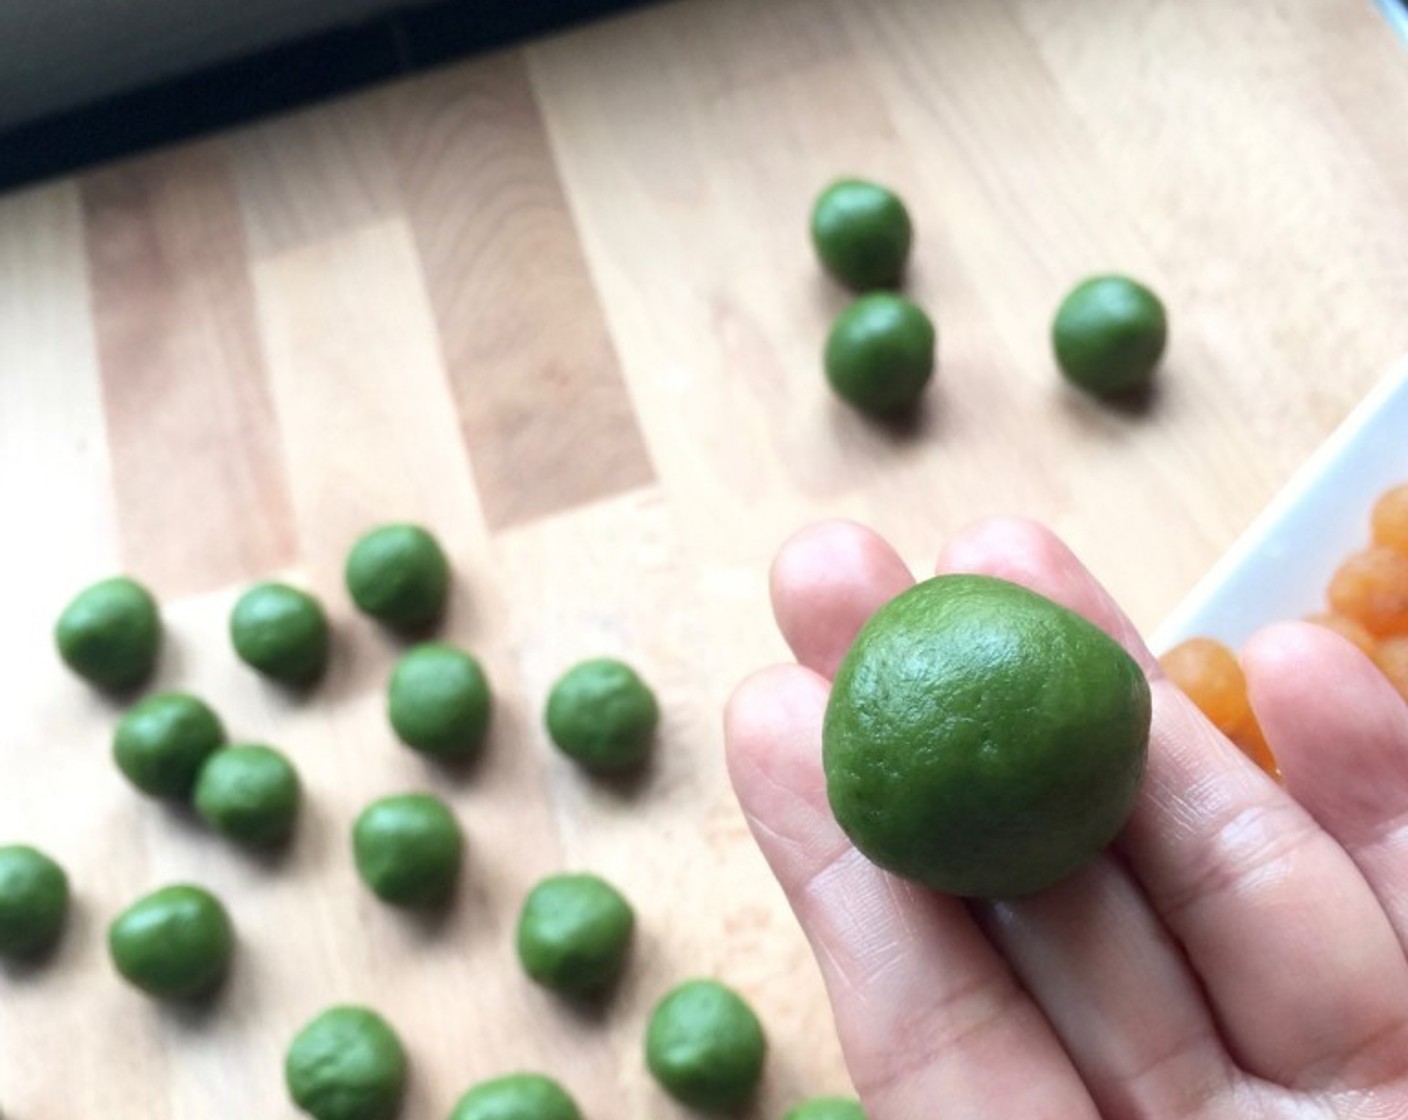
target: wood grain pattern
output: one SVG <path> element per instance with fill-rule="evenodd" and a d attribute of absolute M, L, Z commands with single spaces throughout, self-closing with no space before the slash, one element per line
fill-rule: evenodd
<path fill-rule="evenodd" d="M 168 595 L 217 587 L 286 563 L 293 555 L 292 523 L 282 478 L 280 437 L 275 430 L 258 350 L 243 233 L 223 145 L 210 143 L 97 171 L 82 179 L 95 326 L 101 363 L 124 563 Z"/>
<path fill-rule="evenodd" d="M 405 127 L 396 129 L 397 165 L 402 171 L 407 213 L 415 230 L 461 421 L 490 526 L 507 526 L 648 483 L 653 475 L 555 169 L 521 58 L 505 55 L 409 84 L 395 93 Z"/>
<path fill-rule="evenodd" d="M 415 1063 L 406 1120 L 442 1118 L 472 1080 L 533 1066 L 561 1075 L 594 1119 L 685 1120 L 644 1073 L 640 1036 L 649 1007 L 676 980 L 711 973 L 739 986 L 762 1012 L 772 1043 L 767 1082 L 747 1120 L 776 1120 L 799 1096 L 848 1084 L 815 966 L 737 811 L 723 771 L 718 713 L 738 676 L 785 653 L 767 618 L 766 564 L 778 542 L 806 519 L 837 514 L 875 522 L 922 571 L 949 531 L 985 513 L 1025 512 L 1060 528 L 1147 628 L 1159 620 L 1403 348 L 1408 299 L 1408 137 L 1384 108 L 1408 101 L 1408 66 L 1369 5 L 1340 0 L 1100 4 L 1030 0 L 683 0 L 0 201 L 0 493 L 14 531 L 0 669 L 13 698 L 0 709 L 0 835 L 49 847 L 72 871 L 78 908 L 57 957 L 40 968 L 0 969 L 0 1109 L 15 1120 L 295 1117 L 280 1083 L 281 1051 L 299 1024 L 330 1001 L 374 1003 L 402 1031 Z M 207 695 L 237 738 L 274 741 L 300 766 L 309 801 L 295 844 L 281 860 L 254 861 L 127 789 L 106 756 L 117 708 L 64 674 L 48 647 L 51 620 L 76 587 L 127 564 L 161 590 L 169 638 L 157 684 Z M 877 176 L 906 195 L 919 231 L 909 290 L 938 320 L 941 370 L 918 423 L 900 433 L 870 425 L 830 398 L 818 370 L 822 336 L 846 296 L 819 275 L 806 244 L 806 210 L 820 185 L 843 172 Z M 440 635 L 482 657 L 498 699 L 486 756 L 464 772 L 438 769 L 396 744 L 383 715 L 385 677 L 404 644 L 353 613 L 340 584 L 345 549 L 371 522 L 421 520 L 438 533 L 455 563 L 455 594 Z M 638 906 L 641 935 L 625 985 L 598 1015 L 574 1014 L 523 979 L 510 939 L 517 902 L 538 875 L 590 867 L 618 881 Z M 1142 275 L 1168 299 L 1174 334 L 1159 393 L 1144 413 L 1100 408 L 1058 384 L 1045 337 L 1055 302 L 1082 273 L 1110 268 Z M 206 1010 L 158 1009 L 119 983 L 105 959 L 105 923 L 137 894 L 178 878 L 207 883 L 230 902 L 242 945 L 229 988 Z M 471 853 L 461 894 L 440 921 L 411 920 L 374 902 L 354 878 L 349 825 L 368 798 L 411 787 L 440 792 L 463 820 Z M 579 657 L 626 655 L 657 686 L 666 712 L 655 765 L 634 788 L 588 782 L 554 753 L 540 725 L 545 691 Z M 278 573 L 322 596 L 337 635 L 331 673 L 308 698 L 267 686 L 235 662 L 224 631 L 229 607 L 245 581 Z"/>

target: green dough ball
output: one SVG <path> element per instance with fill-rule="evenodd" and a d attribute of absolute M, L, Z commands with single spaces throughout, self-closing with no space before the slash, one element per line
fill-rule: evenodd
<path fill-rule="evenodd" d="M 360 1006 L 337 1006 L 324 1011 L 297 1033 L 285 1057 L 285 1082 L 293 1102 L 316 1120 L 392 1120 L 399 1115 L 407 1074 L 407 1055 L 394 1029 L 378 1014 Z"/>
<path fill-rule="evenodd" d="M 61 867 L 47 855 L 29 846 L 12 845 L 0 847 L 0 956 L 25 957 L 41 954 L 56 943 L 62 931 L 68 909 L 69 891 L 67 876 Z"/>
<path fill-rule="evenodd" d="M 149 795 L 173 799 L 189 798 L 201 768 L 209 757 L 225 740 L 225 731 L 216 713 L 202 701 L 186 693 L 170 692 L 150 696 L 128 710 L 118 724 L 113 741 L 113 755 L 119 769 L 136 788 Z"/>
<path fill-rule="evenodd" d="M 274 846 L 285 841 L 292 832 L 300 804 L 300 783 L 295 769 L 282 753 L 266 745 L 249 744 L 226 747 L 214 753 L 202 768 L 195 789 L 194 802 L 199 815 L 216 831 L 238 843 L 254 847 Z"/>
<path fill-rule="evenodd" d="M 477 659 L 448 645 L 429 643 L 413 648 L 401 657 L 392 673 L 388 693 L 388 717 L 397 736 L 411 748 L 435 755 L 462 757 L 477 753 L 485 734 L 491 713 L 491 695 L 488 681 Z"/>
<path fill-rule="evenodd" d="M 1107 275 L 1088 278 L 1070 291 L 1061 304 L 1052 325 L 1052 343 L 1061 373 L 1073 384 L 1099 397 L 1113 397 L 1141 390 L 1150 384 L 1166 345 L 1168 327 L 1165 309 L 1158 297 L 1145 285 L 1125 276 Z"/>
<path fill-rule="evenodd" d="M 234 946 L 233 929 L 226 910 L 216 897 L 200 887 L 182 884 L 162 888 L 137 901 L 110 924 L 108 935 L 109 951 L 116 969 L 132 984 L 152 996 L 164 999 L 189 999 L 205 995 L 216 987 L 227 973 Z"/>
<path fill-rule="evenodd" d="M 431 624 L 442 615 L 448 591 L 449 566 L 441 547 L 431 534 L 419 526 L 408 524 L 390 524 L 372 530 L 357 541 L 346 560 L 345 579 L 350 596 L 361 611 L 395 628 L 416 629 Z"/>
<path fill-rule="evenodd" d="M 268 677 L 289 685 L 305 685 L 317 679 L 325 670 L 330 643 L 328 623 L 319 601 L 304 591 L 281 583 L 265 582 L 253 586 L 240 597 L 231 614 L 229 628 L 232 642 L 239 657 L 252 668 Z"/>
<path fill-rule="evenodd" d="M 590 771 L 613 772 L 635 768 L 645 760 L 659 719 L 658 704 L 652 691 L 629 666 L 617 660 L 603 658 L 582 662 L 563 675 L 551 689 L 546 710 L 546 725 L 553 742 L 570 757 Z"/>
<path fill-rule="evenodd" d="M 824 349 L 824 371 L 834 391 L 851 405 L 873 416 L 892 416 L 914 408 L 930 379 L 935 365 L 936 332 L 931 321 L 920 308 L 905 298 L 887 292 L 863 296 L 840 314 L 831 327 Z"/>
<path fill-rule="evenodd" d="M 568 995 L 587 996 L 602 990 L 615 982 L 624 965 L 634 926 L 634 914 L 627 900 L 607 882 L 590 874 L 564 874 L 545 878 L 527 895 L 517 925 L 517 951 L 524 970 L 538 983 Z"/>
<path fill-rule="evenodd" d="M 473 1087 L 462 1096 L 451 1113 L 449 1120 L 581 1120 L 581 1113 L 574 1101 L 558 1082 L 541 1074 L 531 1073 L 515 1073 L 483 1082 Z"/>
<path fill-rule="evenodd" d="M 453 892 L 462 862 L 463 838 L 455 817 L 443 802 L 430 794 L 406 794 L 384 797 L 368 805 L 355 822 L 353 833 L 355 863 L 362 881 L 382 900 L 397 905 L 416 907 L 442 905 Z"/>
<path fill-rule="evenodd" d="M 859 292 L 896 286 L 902 277 L 912 241 L 912 225 L 904 204 L 893 192 L 877 184 L 860 180 L 839 180 L 823 191 L 814 205 L 811 221 L 812 242 L 823 265 L 836 280 Z"/>
<path fill-rule="evenodd" d="M 858 1101 L 851 1098 L 836 1096 L 815 1097 L 805 1101 L 786 1114 L 783 1120 L 867 1120 Z"/>
<path fill-rule="evenodd" d="M 673 989 L 654 1009 L 647 1030 L 645 1048 L 647 1066 L 660 1085 L 681 1104 L 703 1111 L 725 1111 L 741 1105 L 751 1096 L 761 1077 L 766 1048 L 762 1026 L 748 1004 L 730 988 L 711 980 L 692 980 Z"/>
<path fill-rule="evenodd" d="M 72 671 L 102 688 L 127 689 L 139 685 L 152 675 L 161 640 L 161 625 L 156 602 L 145 588 L 127 577 L 113 577 L 86 588 L 67 605 L 56 624 L 55 639 L 61 657 Z"/>

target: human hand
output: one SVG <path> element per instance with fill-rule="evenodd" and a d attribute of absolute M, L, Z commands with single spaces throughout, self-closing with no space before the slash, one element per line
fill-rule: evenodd
<path fill-rule="evenodd" d="M 1117 638 L 1150 675 L 1154 703 L 1148 767 L 1135 812 L 1112 848 L 1087 868 L 1046 892 L 1014 901 L 978 903 L 940 895 L 880 871 L 851 845 L 829 811 L 821 765 L 821 727 L 831 676 L 866 618 L 914 581 L 893 549 L 873 532 L 851 523 L 827 522 L 799 533 L 780 552 L 772 573 L 773 612 L 799 664 L 764 669 L 739 686 L 725 715 L 730 774 L 754 835 L 786 894 L 821 965 L 850 1072 L 871 1120 L 1142 1118 L 1348 1118 L 1408 1120 L 1408 707 L 1365 657 L 1339 636 L 1305 623 L 1276 624 L 1256 636 L 1242 652 L 1252 703 L 1285 777 L 1279 786 L 1222 737 L 1160 671 L 1132 625 L 1070 551 L 1048 531 L 1029 522 L 999 519 L 966 531 L 944 550 L 938 570 L 988 573 L 1020 583 L 1086 616 Z"/>

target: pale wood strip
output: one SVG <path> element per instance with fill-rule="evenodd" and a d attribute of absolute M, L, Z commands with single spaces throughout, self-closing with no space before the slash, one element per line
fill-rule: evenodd
<path fill-rule="evenodd" d="M 81 179 L 95 328 L 101 363 L 124 563 L 167 595 L 222 586 L 235 579 L 250 578 L 292 560 L 293 538 L 280 449 L 260 359 L 242 229 L 223 144 L 210 142 L 95 171 Z"/>
<path fill-rule="evenodd" d="M 71 922 L 58 952 L 41 967 L 0 968 L 0 1079 L 7 1113 L 39 1120 L 60 1120 L 71 1113 L 167 1117 L 162 1107 L 143 1108 L 140 1085 L 160 1085 L 166 1076 L 165 1058 L 149 1038 L 104 1026 L 130 1009 L 127 998 L 109 982 L 103 929 L 120 892 L 111 857 L 128 837 L 113 813 L 112 787 L 102 773 L 109 706 L 65 672 L 52 648 L 52 625 L 65 602 L 80 586 L 118 570 L 119 555 L 100 377 L 90 314 L 80 198 L 75 182 L 66 181 L 0 198 L 0 503 L 11 529 L 5 572 L 9 587 L 0 656 L 7 700 L 0 718 L 0 843 L 29 842 L 52 854 L 69 872 L 75 901 Z"/>
<path fill-rule="evenodd" d="M 567 205 L 520 55 L 512 52 L 411 83 L 394 93 L 393 134 L 409 219 L 416 235 L 460 418 L 489 525 L 504 526 L 650 483 L 653 473 Z"/>
<path fill-rule="evenodd" d="M 443 1115 L 472 1080 L 528 1065 L 570 1072 L 580 1023 L 534 1004 L 513 957 L 512 928 L 520 898 L 531 882 L 559 865 L 558 833 L 514 660 L 502 588 L 466 456 L 410 229 L 395 218 L 329 235 L 291 225 L 293 247 L 258 258 L 254 266 L 261 327 L 276 407 L 289 443 L 288 469 L 307 570 L 299 574 L 324 594 L 341 637 L 333 670 L 293 732 L 319 806 L 318 871 L 305 879 L 317 897 L 310 920 L 298 921 L 291 895 L 279 921 L 294 925 L 278 982 L 278 1031 L 290 1031 L 325 1002 L 360 998 L 380 1008 L 402 1028 L 417 1065 L 408 1114 Z M 466 772 L 445 772 L 397 744 L 385 720 L 384 686 L 400 644 L 351 612 L 340 584 L 343 559 L 355 536 L 373 523 L 394 519 L 422 521 L 440 537 L 456 570 L 451 615 L 437 636 L 471 650 L 483 660 L 496 694 L 496 712 L 485 759 Z M 464 888 L 452 914 L 441 921 L 416 921 L 372 901 L 353 876 L 346 839 L 354 815 L 373 796 L 416 787 L 446 795 L 460 814 L 470 844 Z"/>
<path fill-rule="evenodd" d="M 532 726 L 530 748 L 543 759 L 563 837 L 565 867 L 599 873 L 618 885 L 638 909 L 639 935 L 630 972 L 606 1014 L 599 1038 L 583 1033 L 577 1043 L 587 1113 L 672 1117 L 686 1115 L 667 1102 L 642 1065 L 640 1031 L 654 1004 L 671 986 L 694 976 L 714 976 L 741 989 L 754 1002 L 772 1043 L 764 1088 L 747 1117 L 778 1117 L 805 1095 L 847 1087 L 818 973 L 792 916 L 752 841 L 725 774 L 719 713 L 741 667 L 778 644 L 770 629 L 762 573 L 714 563 L 682 549 L 668 502 L 646 491 L 499 534 L 495 544 Z M 615 656 L 630 662 L 657 693 L 663 715 L 653 758 L 643 773 L 630 781 L 594 781 L 556 751 L 542 726 L 543 703 L 556 677 L 579 659 Z M 543 997 L 532 1002 L 551 1012 L 553 1001 Z"/>

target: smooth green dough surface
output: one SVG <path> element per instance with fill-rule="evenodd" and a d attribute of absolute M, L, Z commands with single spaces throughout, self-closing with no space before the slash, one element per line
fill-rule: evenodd
<path fill-rule="evenodd" d="M 25 845 L 0 846 L 0 956 L 22 958 L 40 955 L 56 943 L 62 932 L 68 910 L 69 888 L 66 873 L 53 859 L 35 848 Z"/>
<path fill-rule="evenodd" d="M 317 1120 L 394 1120 L 400 1113 L 408 1067 L 405 1050 L 395 1030 L 377 1012 L 358 1006 L 337 1006 L 324 1011 L 298 1031 L 285 1056 L 285 1081 L 290 1097 L 302 1110 Z"/>
<path fill-rule="evenodd" d="M 388 716 L 395 733 L 407 745 L 422 752 L 447 757 L 465 757 L 478 753 L 489 723 L 492 706 L 491 688 L 479 662 L 467 653 L 442 643 L 427 643 L 411 649 L 400 658 L 392 674 L 388 690 Z"/>
<path fill-rule="evenodd" d="M 867 1120 L 858 1101 L 852 1098 L 837 1096 L 815 1097 L 803 1102 L 786 1114 L 783 1120 Z"/>
<path fill-rule="evenodd" d="M 581 662 L 567 671 L 553 686 L 546 707 L 545 722 L 551 739 L 560 750 L 587 769 L 600 772 L 617 772 L 636 768 L 645 761 L 659 720 L 659 707 L 654 694 L 631 667 L 616 659 L 601 658 Z"/>
<path fill-rule="evenodd" d="M 647 1029 L 645 1047 L 647 1066 L 660 1085 L 681 1104 L 703 1111 L 725 1111 L 741 1105 L 752 1095 L 761 1077 L 767 1047 L 762 1027 L 754 1012 L 740 996 L 725 985 L 711 980 L 693 980 L 680 985 L 664 997 L 654 1010 Z"/>
<path fill-rule="evenodd" d="M 411 524 L 390 524 L 373 529 L 358 540 L 350 551 L 345 568 L 345 581 L 350 596 L 361 611 L 395 628 L 414 629 L 427 626 L 439 619 L 444 610 L 449 584 L 449 565 L 444 553 L 436 539 L 424 528 Z"/>
<path fill-rule="evenodd" d="M 462 1096 L 451 1113 L 449 1120 L 581 1120 L 581 1113 L 574 1100 L 558 1082 L 544 1075 L 535 1073 L 515 1073 L 483 1082 L 473 1087 Z"/>
<path fill-rule="evenodd" d="M 327 619 L 319 601 L 305 591 L 278 582 L 264 582 L 249 588 L 237 601 L 230 616 L 229 629 L 232 644 L 241 660 L 263 675 L 289 685 L 307 685 L 320 677 L 326 666 L 330 642 Z"/>
<path fill-rule="evenodd" d="M 74 673 L 101 687 L 118 690 L 132 688 L 148 680 L 155 666 L 161 639 L 161 625 L 157 604 L 148 590 L 134 580 L 119 576 L 96 583 L 79 593 L 62 612 L 55 626 L 55 641 L 62 659 Z"/>
<path fill-rule="evenodd" d="M 431 907 L 445 903 L 454 890 L 462 863 L 463 837 L 455 816 L 441 800 L 429 794 L 412 793 L 385 797 L 371 803 L 362 811 L 353 827 L 354 860 L 362 881 L 385 902 L 406 907 Z"/>
<path fill-rule="evenodd" d="M 198 813 L 212 829 L 238 843 L 253 847 L 270 847 L 286 841 L 293 831 L 301 799 L 300 784 L 296 770 L 281 752 L 262 744 L 241 744 L 223 748 L 211 755 L 201 770 L 195 789 L 194 800 Z"/>
<path fill-rule="evenodd" d="M 881 185 L 858 179 L 842 179 L 828 186 L 815 201 L 811 218 L 811 234 L 813 245 L 824 268 L 837 280 L 858 292 L 896 286 L 903 276 L 912 240 L 912 224 L 905 206 L 896 194 Z"/>
<path fill-rule="evenodd" d="M 892 416 L 914 408 L 931 378 L 935 363 L 936 332 L 930 319 L 919 307 L 902 296 L 880 292 L 860 297 L 836 318 L 826 340 L 823 357 L 824 372 L 834 392 L 861 411 L 876 416 Z"/>
<path fill-rule="evenodd" d="M 234 931 L 225 908 L 215 896 L 201 887 L 180 883 L 160 889 L 138 900 L 111 923 L 108 934 L 109 952 L 117 971 L 136 987 L 160 999 L 189 999 L 203 996 L 218 986 L 227 973 L 234 947 Z"/>
<path fill-rule="evenodd" d="M 532 889 L 525 900 L 517 923 L 516 942 L 520 963 L 531 978 L 549 988 L 572 996 L 588 996 L 606 989 L 617 980 L 625 964 L 634 928 L 634 912 L 623 895 L 603 879 L 589 874 L 566 874 L 547 877 Z"/>
<path fill-rule="evenodd" d="M 189 797 L 202 767 L 210 756 L 225 740 L 225 731 L 217 714 L 197 697 L 182 692 L 168 692 L 150 696 L 130 708 L 119 721 L 113 740 L 113 755 L 118 768 L 135 787 L 148 795 L 171 799 L 185 799 Z"/>

